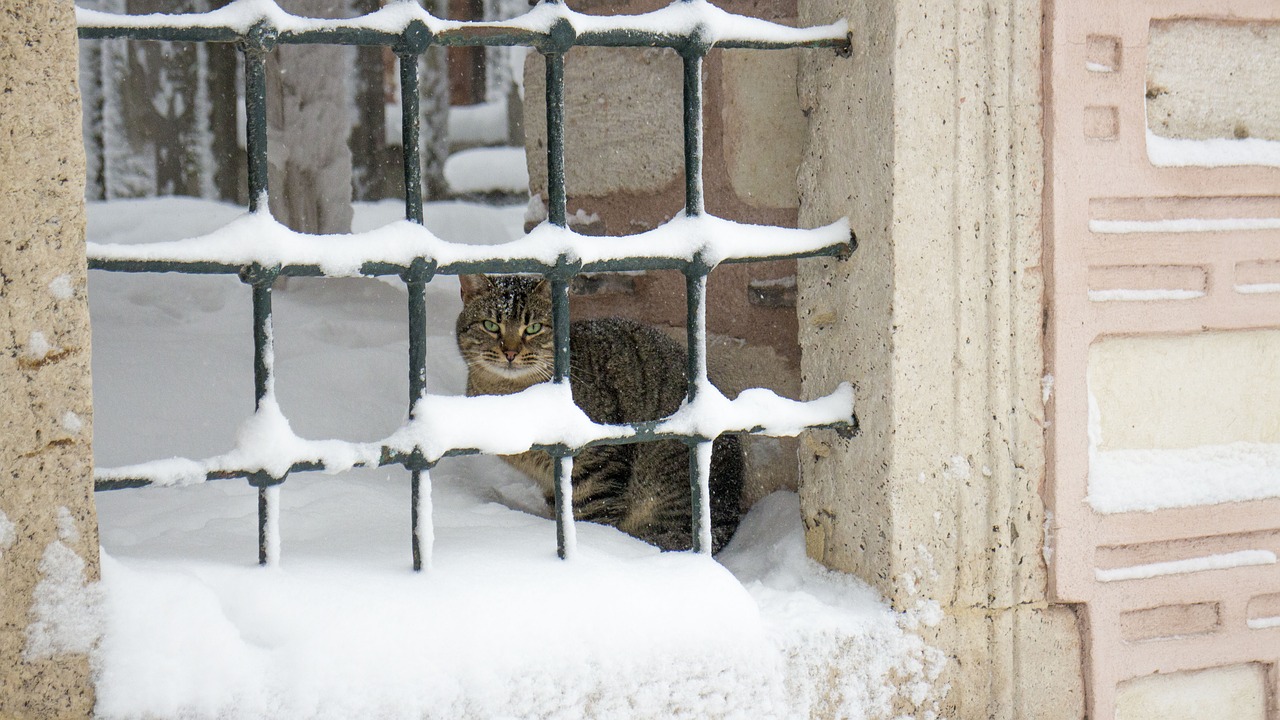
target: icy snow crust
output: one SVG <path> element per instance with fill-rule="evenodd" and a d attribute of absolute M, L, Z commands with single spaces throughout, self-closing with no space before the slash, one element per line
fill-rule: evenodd
<path fill-rule="evenodd" d="M 283 34 L 359 30 L 393 34 L 404 33 L 413 21 L 421 22 L 434 36 L 470 27 L 529 32 L 528 44 L 562 41 L 550 37 L 553 27 L 566 26 L 574 31 L 576 45 L 608 44 L 608 36 L 620 32 L 650 33 L 661 44 L 673 46 L 686 44 L 688 37 L 697 37 L 701 42 L 730 47 L 739 44 L 788 44 L 846 40 L 850 31 L 846 21 L 809 28 L 795 28 L 726 12 L 703 0 L 676 1 L 666 8 L 640 15 L 593 16 L 577 13 L 561 3 L 542 3 L 517 18 L 499 22 L 461 22 L 436 18 L 414 2 L 393 2 L 374 12 L 352 19 L 318 19 L 289 14 L 271 0 L 236 0 L 225 7 L 205 13 L 122 15 L 77 8 L 77 22 L 83 28 L 199 28 L 222 29 L 241 36 L 262 22 Z"/>
<path fill-rule="evenodd" d="M 423 544 L 434 560 L 424 574 L 410 572 L 410 474 L 399 468 L 351 470 L 340 477 L 300 472 L 279 486 L 271 530 L 279 564 L 256 567 L 256 489 L 241 481 L 96 494 L 102 546 L 102 639 L 94 648 L 99 718 L 167 717 L 209 720 L 329 718 L 794 718 L 798 717 L 883 718 L 928 695 L 945 659 L 915 633 L 939 620 L 937 611 L 894 613 L 861 581 L 823 569 L 805 556 L 802 520 L 795 494 L 778 493 L 759 502 L 717 560 L 688 553 L 663 553 L 610 527 L 576 522 L 579 540 L 572 563 L 556 559 L 555 522 L 534 484 L 491 455 L 443 458 L 424 479 L 419 511 L 434 518 Z M 95 384 L 95 462 L 116 465 L 164 452 L 199 458 L 233 443 L 253 398 L 249 290 L 233 276 L 90 273 Z M 260 442 L 308 443 L 295 435 L 350 438 L 354 445 L 408 430 L 405 295 L 401 281 L 300 279 L 273 293 L 273 388 L 250 433 Z M 236 207 L 180 198 L 88 204 L 90 238 L 117 243 L 203 233 L 239 215 Z M 451 333 L 461 303 L 456 277 L 440 276 L 427 283 L 428 409 L 456 399 L 466 378 Z M 520 236 L 525 208 L 491 208 L 434 202 L 426 207 L 426 226 L 447 240 L 501 243 Z M 356 205 L 356 228 L 376 227 L 402 212 L 399 202 Z M 712 432 L 725 423 L 716 412 L 683 412 L 670 421 Z M 499 423 L 507 405 L 479 410 L 489 423 Z M 727 401 L 705 390 L 697 395 L 712 408 Z M 0 552 L 13 533 L 0 518 Z M 75 572 L 53 572 L 69 588 Z M 777 416 L 777 430 L 799 420 Z M 472 413 L 465 402 L 447 412 Z"/>

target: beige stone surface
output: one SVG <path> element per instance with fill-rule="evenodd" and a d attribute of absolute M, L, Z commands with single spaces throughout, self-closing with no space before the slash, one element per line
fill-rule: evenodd
<path fill-rule="evenodd" d="M 801 25 L 847 17 L 854 31 L 852 59 L 806 54 L 801 69 L 801 101 L 810 122 L 809 142 L 801 170 L 801 225 L 816 225 L 847 215 L 861 242 L 850 261 L 802 260 L 799 281 L 804 394 L 817 395 L 837 381 L 854 382 L 863 435 L 851 441 L 816 437 L 802 446 L 801 497 L 810 554 L 829 566 L 856 573 L 876 586 L 899 608 L 936 602 L 944 618 L 934 642 L 953 660 L 935 686 L 943 716 L 957 718 L 1078 718 L 1082 716 L 1081 636 L 1074 612 L 1047 604 L 1044 556 L 1044 481 L 1041 232 L 1043 173 L 1041 73 L 1041 4 L 1030 0 L 868 3 L 845 0 L 800 2 Z"/>
<path fill-rule="evenodd" d="M 1263 665 L 1247 664 L 1198 671 L 1146 676 L 1121 683 L 1117 696 L 1115 720 L 1265 720 L 1267 716 L 1267 671 Z"/>
<path fill-rule="evenodd" d="M 798 206 L 798 191 L 792 179 L 800 162 L 807 123 L 798 105 L 796 75 L 801 51 L 764 52 L 743 50 L 725 50 L 723 54 L 723 70 L 721 78 L 725 100 L 721 110 L 728 178 L 736 195 L 749 205 L 760 207 L 793 208 Z"/>
<path fill-rule="evenodd" d="M 1274 89 L 1280 76 L 1280 24 L 1272 22 L 1241 22 L 1233 20 L 1181 19 L 1152 22 L 1147 49 L 1147 121 L 1152 130 L 1160 136 L 1195 139 L 1252 137 L 1280 141 L 1280 105 L 1274 101 Z"/>
<path fill-rule="evenodd" d="M 673 50 L 656 48 L 602 48 L 582 47 L 571 50 L 564 58 L 565 154 L 567 192 L 574 197 L 602 197 L 617 193 L 655 193 L 683 177 L 682 84 L 682 61 Z M 546 139 L 545 66 L 541 56 L 532 52 L 525 68 L 525 121 L 531 188 L 546 189 Z"/>
<path fill-rule="evenodd" d="M 89 333 L 84 252 L 84 169 L 77 76 L 77 44 L 72 3 L 14 0 L 0 14 L 0 190 L 0 218 L 4 218 L 0 248 L 0 420 L 0 664 L 0 718 L 89 718 L 94 702 L 84 635 L 69 637 L 54 624 L 58 608 L 50 604 L 51 584 L 97 579 L 97 529 L 91 494 L 91 398 L 89 380 Z M 83 578 L 58 573 L 52 560 L 71 552 L 84 563 Z"/>
<path fill-rule="evenodd" d="M 1280 330 L 1243 330 L 1193 334 L 1102 338 L 1089 349 L 1088 383 L 1097 404 L 1101 429 L 1101 449 L 1172 449 L 1239 442 L 1280 443 Z"/>

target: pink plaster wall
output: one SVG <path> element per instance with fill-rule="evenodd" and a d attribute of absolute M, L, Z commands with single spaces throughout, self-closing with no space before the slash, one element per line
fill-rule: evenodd
<path fill-rule="evenodd" d="M 1048 409 L 1049 485 L 1045 492 L 1051 511 L 1051 597 L 1059 602 L 1080 604 L 1087 629 L 1086 669 L 1090 718 L 1114 718 L 1117 685 L 1128 678 L 1254 662 L 1266 664 L 1270 713 L 1276 714 L 1280 627 L 1250 627 L 1248 621 L 1271 602 L 1280 616 L 1280 565 L 1272 563 L 1102 583 L 1096 570 L 1255 550 L 1280 554 L 1280 498 L 1147 512 L 1099 514 L 1087 502 L 1089 464 L 1087 362 L 1090 345 L 1102 338 L 1280 327 L 1280 293 L 1243 294 L 1234 289 L 1253 268 L 1280 261 L 1280 230 L 1114 234 L 1091 231 L 1090 221 L 1189 218 L 1280 217 L 1280 167 L 1156 168 L 1148 161 L 1145 110 L 1148 35 L 1154 19 L 1204 18 L 1280 22 L 1280 6 L 1272 0 L 1179 0 L 1169 1 L 1059 0 L 1048 3 L 1046 123 L 1049 186 L 1046 195 L 1046 258 L 1049 300 L 1047 364 L 1054 378 Z M 1179 288 L 1201 293 L 1185 299 L 1091 302 L 1088 290 Z"/>

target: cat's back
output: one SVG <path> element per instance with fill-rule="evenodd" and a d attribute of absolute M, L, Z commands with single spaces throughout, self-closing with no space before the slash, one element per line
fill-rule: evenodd
<path fill-rule="evenodd" d="M 575 402 L 596 422 L 613 423 L 660 419 L 676 411 L 685 397 L 686 387 L 685 351 L 677 342 L 656 328 L 623 318 L 608 318 L 573 322 L 570 332 L 572 388 Z"/>

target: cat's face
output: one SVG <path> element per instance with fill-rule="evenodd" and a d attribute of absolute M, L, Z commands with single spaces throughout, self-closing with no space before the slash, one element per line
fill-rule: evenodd
<path fill-rule="evenodd" d="M 471 372 L 486 372 L 514 381 L 533 383 L 551 379 L 554 363 L 554 352 L 549 283 L 540 277 L 464 275 L 460 278 L 463 307 L 456 326 L 457 344 Z"/>

